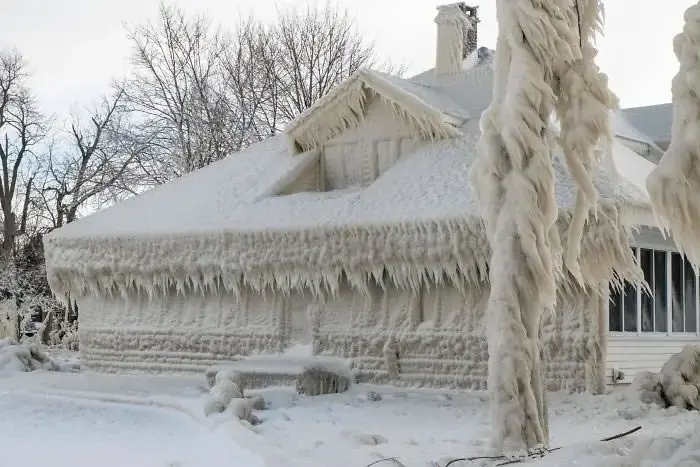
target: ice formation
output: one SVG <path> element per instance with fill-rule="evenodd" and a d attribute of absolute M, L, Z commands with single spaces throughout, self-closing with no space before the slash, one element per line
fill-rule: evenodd
<path fill-rule="evenodd" d="M 683 32 L 674 38 L 674 51 L 680 63 L 680 68 L 672 83 L 673 120 L 670 145 L 657 167 L 647 178 L 647 187 L 654 210 L 661 224 L 672 231 L 674 241 L 695 265 L 700 265 L 700 97 L 700 58 L 697 53 L 700 48 L 700 4 L 696 4 L 687 9 L 684 14 L 685 24 Z"/>
<path fill-rule="evenodd" d="M 596 0 L 567 5 L 562 16 L 559 3 L 555 1 L 536 2 L 499 0 L 497 4 L 499 28 L 495 62 L 493 98 L 491 105 L 482 116 L 482 134 L 479 159 L 472 169 L 471 180 L 480 202 L 492 253 L 489 265 L 491 288 L 487 311 L 489 360 L 488 386 L 494 413 L 494 447 L 498 452 L 548 445 L 548 426 L 540 340 L 542 311 L 555 307 L 558 270 L 571 275 L 581 284 L 585 284 L 579 264 L 579 250 L 585 222 L 597 213 L 596 194 L 590 171 L 597 162 L 596 151 L 602 137 L 609 136 L 608 112 L 613 100 L 605 81 L 591 62 L 596 54 L 592 44 L 600 6 Z M 568 240 L 564 269 L 559 262 L 561 247 L 560 233 L 555 226 L 558 216 L 550 118 L 556 109 L 561 121 L 561 144 L 568 168 L 579 191 L 567 233 Z"/>
<path fill-rule="evenodd" d="M 567 10 L 569 25 L 578 25 L 580 54 L 573 63 L 567 62 L 556 70 L 556 110 L 560 125 L 558 141 L 563 153 L 567 167 L 577 187 L 576 201 L 570 227 L 567 233 L 565 263 L 569 272 L 583 283 L 579 267 L 580 245 L 585 223 L 590 212 L 595 209 L 597 202 L 597 191 L 592 180 L 592 171 L 598 167 L 603 152 L 608 161 L 612 163 L 612 146 L 613 134 L 610 120 L 611 110 L 617 110 L 617 99 L 608 86 L 607 76 L 601 73 L 595 63 L 597 52 L 594 42 L 596 32 L 602 32 L 602 5 L 600 0 L 577 0 L 576 6 Z"/>
<path fill-rule="evenodd" d="M 668 361 L 663 365 L 659 373 L 647 372 L 642 372 L 636 375 L 632 385 L 632 390 L 637 392 L 643 402 L 654 403 L 667 408 L 673 406 L 684 409 L 691 409 L 700 410 L 700 345 L 687 345 L 677 354 L 672 355 Z"/>
<path fill-rule="evenodd" d="M 259 354 L 282 353 L 297 342 L 307 345 L 316 354 L 341 358 L 352 367 L 353 380 L 409 386 L 485 388 L 488 353 L 483 325 L 491 247 L 467 173 L 477 157 L 475 147 L 480 134 L 478 115 L 490 100 L 491 69 L 486 56 L 453 76 L 437 76 L 433 69 L 420 79 L 401 79 L 369 71 L 359 72 L 302 115 L 282 134 L 176 180 L 59 229 L 45 237 L 47 271 L 52 290 L 59 296 L 69 290 L 79 301 L 81 362 L 90 371 L 202 373 L 208 367 Z M 648 210 L 644 194 L 624 179 L 618 183 L 603 172 L 593 175 L 599 198 L 596 211 L 589 214 L 581 243 L 578 279 L 565 267 L 555 268 L 558 296 L 557 312 L 544 330 L 545 382 L 552 389 L 600 391 L 603 374 L 604 338 L 599 324 L 600 296 L 610 280 L 634 280 L 639 276 L 627 242 L 631 229 Z M 554 192 L 558 206 L 556 230 L 563 243 L 571 229 L 576 187 L 563 162 L 556 159 Z M 275 373 L 237 382 L 241 390 L 271 381 L 295 386 L 298 376 Z M 561 247 L 551 258 L 558 265 L 564 261 Z M 616 140 L 615 155 L 631 153 Z M 216 373 L 209 373 L 210 386 L 216 385 Z"/>

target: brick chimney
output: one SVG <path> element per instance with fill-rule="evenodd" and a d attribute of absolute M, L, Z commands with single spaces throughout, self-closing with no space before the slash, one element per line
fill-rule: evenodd
<path fill-rule="evenodd" d="M 439 76 L 450 75 L 460 73 L 462 66 L 462 61 L 477 49 L 478 7 L 471 7 L 462 2 L 437 6 L 438 13 L 435 19 L 437 26 L 437 44 L 435 72 Z"/>

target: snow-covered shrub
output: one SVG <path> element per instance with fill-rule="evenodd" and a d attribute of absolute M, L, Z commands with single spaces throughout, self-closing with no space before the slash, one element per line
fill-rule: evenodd
<path fill-rule="evenodd" d="M 654 403 L 667 408 L 673 406 L 680 408 L 700 410 L 699 390 L 700 386 L 700 345 L 687 345 L 677 354 L 672 355 L 668 361 L 663 365 L 659 373 L 643 372 L 637 375 L 632 384 L 632 390 L 637 392 L 642 401 L 649 403 Z"/>
<path fill-rule="evenodd" d="M 46 355 L 39 345 L 35 344 L 27 344 L 23 345 L 8 345 L 0 349 L 0 371 L 30 372 L 37 370 L 60 371 L 61 367 L 54 361 Z"/>
<path fill-rule="evenodd" d="M 254 396 L 250 398 L 245 398 L 243 393 L 242 388 L 238 383 L 243 384 L 243 376 L 240 372 L 230 369 L 218 369 L 215 367 L 210 367 L 205 374 L 208 383 L 210 387 L 210 392 L 205 402 L 204 409 L 205 415 L 209 416 L 216 413 L 223 413 L 227 411 L 235 415 L 238 419 L 246 421 L 252 424 L 256 424 L 260 422 L 253 412 L 255 410 L 263 410 L 265 407 L 265 402 L 263 396 Z"/>
<path fill-rule="evenodd" d="M 12 337 L 19 341 L 37 341 L 49 346 L 57 346 L 70 350 L 78 350 L 77 327 L 77 307 L 71 305 L 68 309 L 54 297 L 47 283 L 41 236 L 31 238 L 23 245 L 12 259 L 3 261 L 0 265 L 0 338 Z"/>
<path fill-rule="evenodd" d="M 241 398 L 243 399 L 235 399 L 230 405 L 230 410 L 238 419 L 250 422 L 252 423 L 253 411 L 254 407 L 252 401 L 249 399 Z"/>
<path fill-rule="evenodd" d="M 339 393 L 347 391 L 351 383 L 351 376 L 349 372 L 341 371 L 337 369 L 328 367 L 324 365 L 310 366 L 304 369 L 297 381 L 297 393 L 312 396 Z"/>
<path fill-rule="evenodd" d="M 250 398 L 252 405 L 253 409 L 256 410 L 264 410 L 266 406 L 266 404 L 264 399 L 261 395 L 251 396 Z"/>
<path fill-rule="evenodd" d="M 215 384 L 218 384 L 223 381 L 229 381 L 235 384 L 239 388 L 242 398 L 246 387 L 246 382 L 244 376 L 241 372 L 230 369 L 223 369 L 218 371 L 215 377 Z"/>

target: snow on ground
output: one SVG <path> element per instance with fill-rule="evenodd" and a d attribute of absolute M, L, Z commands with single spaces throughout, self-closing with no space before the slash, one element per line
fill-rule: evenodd
<path fill-rule="evenodd" d="M 266 398 L 268 409 L 256 413 L 263 423 L 253 427 L 222 413 L 206 419 L 202 410 L 207 388 L 203 377 L 127 376 L 36 371 L 0 375 L 0 465 L 45 466 L 216 467 L 363 467 L 384 457 L 396 457 L 407 467 L 443 466 L 449 459 L 486 454 L 490 431 L 486 393 L 403 389 L 357 385 L 345 394 L 311 397 L 296 395 L 291 387 L 259 391 Z M 547 466 L 682 467 L 700 464 L 700 439 L 697 413 L 646 405 L 623 392 L 604 396 L 551 394 L 550 409 L 552 446 L 563 448 L 527 465 Z M 640 425 L 641 431 L 622 439 L 604 443 L 596 440 Z M 451 467 L 495 465 L 461 462 Z M 376 467 L 397 466 L 389 461 L 377 463 Z"/>

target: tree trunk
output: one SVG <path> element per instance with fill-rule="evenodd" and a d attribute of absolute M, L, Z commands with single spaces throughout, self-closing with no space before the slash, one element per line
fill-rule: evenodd
<path fill-rule="evenodd" d="M 538 297 L 536 285 L 528 279 L 533 274 L 525 264 L 515 264 L 514 258 L 528 258 L 519 237 L 515 221 L 505 209 L 498 222 L 499 226 L 493 237 L 494 251 L 491 262 L 491 293 L 487 310 L 489 331 L 488 336 L 489 366 L 488 389 L 493 408 L 495 430 L 494 437 L 494 448 L 499 452 L 516 451 L 525 448 L 533 448 L 539 445 L 549 446 L 549 435 L 546 408 L 542 354 L 540 344 L 540 322 L 544 304 Z"/>
<path fill-rule="evenodd" d="M 16 226 L 14 213 L 10 210 L 3 209 L 3 238 L 0 253 L 0 258 L 4 261 L 9 261 L 13 257 L 15 242 L 15 236 Z"/>

